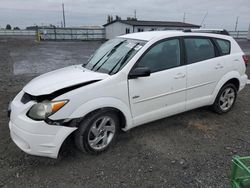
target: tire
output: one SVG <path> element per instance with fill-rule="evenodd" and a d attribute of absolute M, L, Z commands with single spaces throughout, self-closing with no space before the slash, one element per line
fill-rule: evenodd
<path fill-rule="evenodd" d="M 213 105 L 212 106 L 212 110 L 217 113 L 219 114 L 223 114 L 229 112 L 232 108 L 233 107 L 237 97 L 237 90 L 235 85 L 231 83 L 227 83 L 229 84 L 225 84 L 220 90 L 217 96 Z"/>
<path fill-rule="evenodd" d="M 74 137 L 75 143 L 77 148 L 81 151 L 86 153 L 95 154 L 99 154 L 107 150 L 114 142 L 117 136 L 118 130 L 120 124 L 118 115 L 113 111 L 111 110 L 100 110 L 95 112 L 94 112 L 85 118 L 80 122 L 79 127 L 76 131 Z"/>

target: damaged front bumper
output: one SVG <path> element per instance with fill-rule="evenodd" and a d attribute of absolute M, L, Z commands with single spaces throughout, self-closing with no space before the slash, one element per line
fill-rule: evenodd
<path fill-rule="evenodd" d="M 48 124 L 44 121 L 35 121 L 26 116 L 27 112 L 34 103 L 31 101 L 25 104 L 21 103 L 21 98 L 23 94 L 21 91 L 11 103 L 11 109 L 9 126 L 10 132 L 11 137 L 14 142 L 20 149 L 29 154 L 54 158 L 57 158 L 60 148 L 65 139 L 75 130 L 78 129 L 75 127 L 69 127 L 58 125 L 57 126 Z"/>

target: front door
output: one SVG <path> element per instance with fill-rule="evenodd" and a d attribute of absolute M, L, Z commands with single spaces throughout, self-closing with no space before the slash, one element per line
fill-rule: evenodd
<path fill-rule="evenodd" d="M 128 80 L 129 89 L 130 104 L 135 126 L 141 124 L 158 119 L 181 112 L 185 111 L 185 103 L 186 81 L 186 67 L 183 63 L 182 49 L 178 38 L 173 38 L 159 42 L 151 47 L 139 60 L 134 67 L 148 67 L 151 71 L 151 75 L 147 77 L 142 77 Z"/>

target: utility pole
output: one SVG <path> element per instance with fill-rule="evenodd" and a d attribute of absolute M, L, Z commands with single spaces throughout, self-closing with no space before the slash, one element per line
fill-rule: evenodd
<path fill-rule="evenodd" d="M 183 23 L 185 23 L 186 15 L 185 11 L 184 13 L 183 18 Z"/>
<path fill-rule="evenodd" d="M 62 3 L 62 7 L 63 15 L 63 23 L 64 29 L 66 27 L 65 18 L 64 4 L 65 3 Z"/>
<path fill-rule="evenodd" d="M 137 19 L 137 18 L 136 15 L 137 17 L 136 12 L 136 8 L 134 11 L 134 18 Z"/>
<path fill-rule="evenodd" d="M 249 22 L 249 27 L 248 31 L 247 40 L 250 40 L 250 24 Z"/>
<path fill-rule="evenodd" d="M 235 27 L 235 31 L 237 31 L 238 22 L 239 18 L 239 16 L 237 16 Z"/>

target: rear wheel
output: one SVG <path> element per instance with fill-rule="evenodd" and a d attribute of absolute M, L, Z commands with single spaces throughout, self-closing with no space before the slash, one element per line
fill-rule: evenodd
<path fill-rule="evenodd" d="M 102 110 L 101 110 L 92 114 L 83 120 L 80 124 L 78 129 L 75 134 L 75 141 L 77 148 L 81 151 L 90 153 L 94 154 L 98 154 L 108 149 L 108 148 L 114 141 L 117 135 L 119 124 L 119 119 L 116 113 L 112 111 Z"/>
<path fill-rule="evenodd" d="M 219 92 L 213 105 L 212 104 L 212 109 L 217 113 L 222 114 L 227 112 L 231 110 L 236 100 L 237 94 L 237 90 L 234 84 L 229 83 L 225 85 L 224 85 Z"/>

